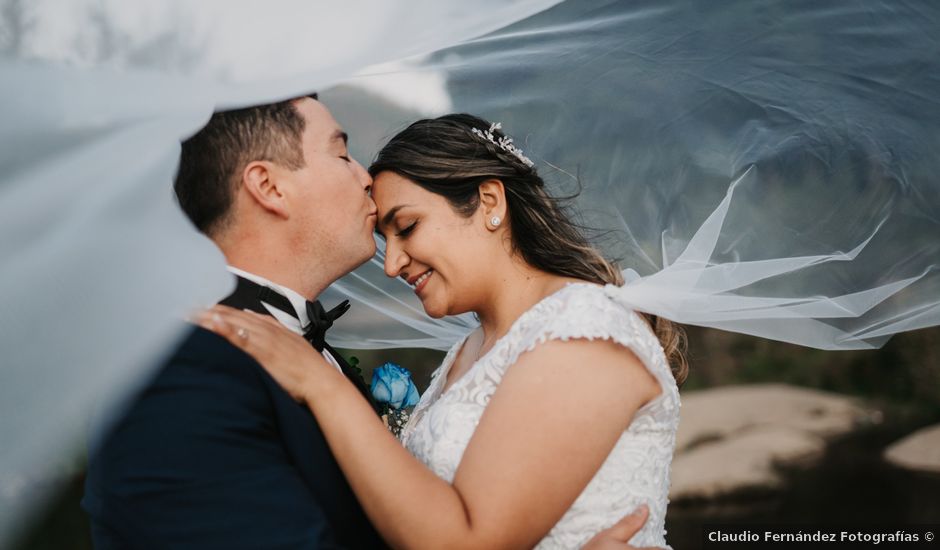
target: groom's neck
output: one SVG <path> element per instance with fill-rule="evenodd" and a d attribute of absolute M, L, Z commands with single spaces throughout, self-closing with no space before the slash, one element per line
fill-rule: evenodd
<path fill-rule="evenodd" d="M 322 267 L 322 262 L 304 262 L 295 255 L 274 253 L 267 251 L 251 251 L 237 248 L 233 250 L 222 249 L 228 265 L 264 278 L 272 282 L 290 289 L 310 300 L 314 300 L 337 278 L 333 275 L 317 267 Z"/>

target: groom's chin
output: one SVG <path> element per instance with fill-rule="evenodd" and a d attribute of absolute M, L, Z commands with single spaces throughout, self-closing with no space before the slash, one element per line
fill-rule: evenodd
<path fill-rule="evenodd" d="M 355 259 L 355 265 L 353 269 L 360 267 L 374 257 L 377 251 L 377 246 L 374 238 L 370 233 L 368 240 L 364 241 L 360 252 Z"/>
<path fill-rule="evenodd" d="M 347 272 L 351 272 L 357 269 L 366 263 L 375 256 L 375 250 L 374 248 L 370 254 L 364 254 L 357 259 L 354 265 L 353 264 Z"/>

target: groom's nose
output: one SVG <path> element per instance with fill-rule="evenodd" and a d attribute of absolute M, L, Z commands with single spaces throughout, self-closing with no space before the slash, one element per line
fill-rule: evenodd
<path fill-rule="evenodd" d="M 357 178 L 359 182 L 363 187 L 367 194 L 371 192 L 373 182 L 373 178 L 369 174 L 367 170 L 357 161 L 355 159 L 351 159 L 355 166 Z"/>

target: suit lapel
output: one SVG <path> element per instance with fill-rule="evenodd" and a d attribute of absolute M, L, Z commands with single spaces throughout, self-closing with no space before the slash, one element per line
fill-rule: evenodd
<path fill-rule="evenodd" d="M 342 371 L 346 376 L 350 380 L 363 396 L 377 414 L 380 414 L 380 409 L 371 394 L 371 390 L 366 384 L 357 371 L 350 365 L 346 361 L 336 350 L 327 344 L 325 348 L 337 362 L 340 366 Z"/>
<path fill-rule="evenodd" d="M 237 309 L 246 309 L 258 313 L 266 315 L 270 315 L 270 313 L 264 306 L 259 298 L 259 285 L 245 279 L 236 275 L 237 284 L 233 293 L 218 303 Z"/>
<path fill-rule="evenodd" d="M 303 480 L 320 501 L 329 504 L 323 507 L 332 524 L 341 525 L 348 523 L 350 518 L 342 516 L 347 512 L 358 508 L 353 495 L 314 417 L 306 406 L 296 402 L 269 376 L 264 376 L 273 402 L 281 440 L 296 469 Z"/>
<path fill-rule="evenodd" d="M 324 510 L 334 523 L 348 521 L 346 517 L 332 517 L 344 510 L 358 509 L 354 502 L 336 502 L 337 499 L 346 500 L 353 498 L 350 490 L 315 419 L 307 407 L 294 401 L 266 371 L 261 374 L 273 403 L 281 440 L 301 477 L 314 494 L 327 501 L 332 501 L 336 505 L 325 506 Z M 271 315 L 259 299 L 259 286 L 238 276 L 238 283 L 234 292 L 219 303 L 238 309 L 245 309 L 267 315 Z"/>

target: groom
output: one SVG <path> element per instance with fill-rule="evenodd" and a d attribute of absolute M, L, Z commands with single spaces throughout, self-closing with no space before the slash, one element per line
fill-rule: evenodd
<path fill-rule="evenodd" d="M 90 516 L 95 548 L 223 548 L 308 549 L 329 548 L 382 549 L 385 545 L 364 514 L 309 410 L 293 401 L 255 361 L 210 332 L 195 328 L 96 448 L 92 448 L 83 506 Z M 370 400 L 369 392 L 344 360 L 324 342 L 324 334 L 344 307 L 326 311 L 313 299 L 335 281 L 374 255 L 375 206 L 370 197 L 371 179 L 361 165 L 349 157 L 346 134 L 314 95 L 282 102 L 215 114 L 204 129 L 184 143 L 175 189 L 180 205 L 193 223 L 220 247 L 237 282 L 235 292 L 221 303 L 270 315 L 307 339 Z M 632 517 L 598 538 L 596 547 L 629 548 L 623 543 L 641 526 L 643 518 Z"/>
<path fill-rule="evenodd" d="M 369 523 L 333 457 L 312 415 L 281 389 L 256 362 L 211 333 L 197 328 L 190 334 L 91 457 L 83 505 L 90 517 L 96 548 L 385 548 L 384 543 Z M 322 339 L 337 311 L 327 312 L 305 298 L 318 296 L 330 283 L 369 259 L 374 253 L 375 206 L 370 197 L 371 177 L 347 152 L 346 135 L 321 102 L 311 97 L 215 114 L 204 129 L 184 143 L 175 189 L 180 205 L 197 228 L 218 244 L 238 282 L 234 293 L 222 303 L 267 314 L 307 337 L 336 367 L 351 376 L 351 368 Z M 353 374 L 351 378 L 368 397 L 367 390 Z"/>

